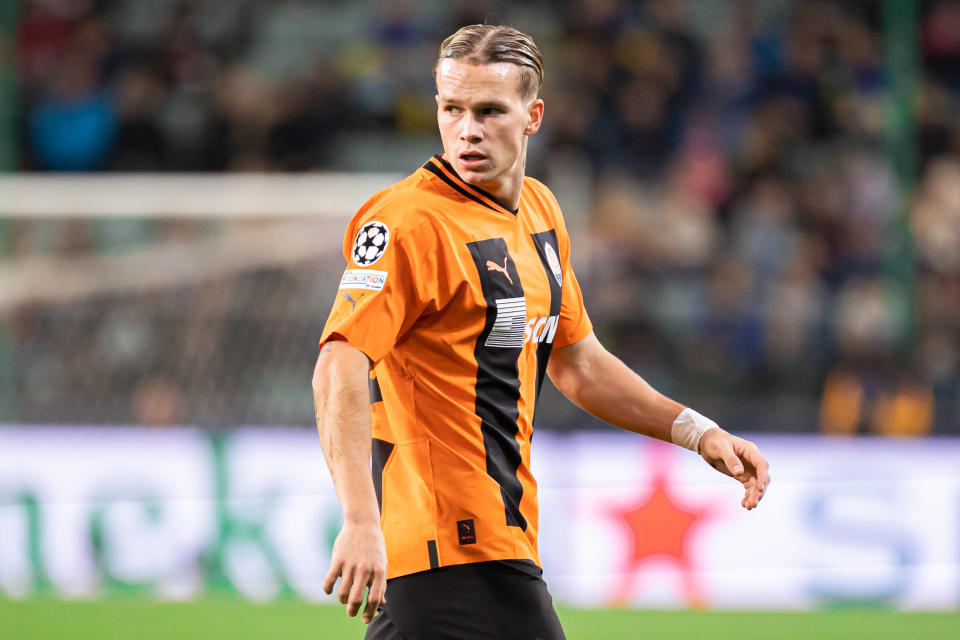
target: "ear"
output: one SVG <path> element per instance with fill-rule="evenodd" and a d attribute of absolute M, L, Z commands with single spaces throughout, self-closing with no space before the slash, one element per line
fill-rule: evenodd
<path fill-rule="evenodd" d="M 542 123 L 544 108 L 544 101 L 538 98 L 532 101 L 528 107 L 528 123 L 524 131 L 524 135 L 531 136 L 537 133 Z"/>

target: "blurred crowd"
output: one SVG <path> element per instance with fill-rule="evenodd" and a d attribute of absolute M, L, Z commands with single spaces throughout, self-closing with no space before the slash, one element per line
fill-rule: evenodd
<path fill-rule="evenodd" d="M 431 71 L 441 39 L 465 23 L 508 23 L 532 34 L 545 54 L 545 126 L 531 143 L 528 171 L 555 189 L 575 236 L 574 259 L 600 339 L 658 387 L 739 428 L 909 435 L 960 430 L 960 0 L 920 1 L 915 22 L 883 12 L 908 4 L 863 0 L 689 0 L 528 2 L 413 0 L 23 0 L 18 25 L 21 167 L 41 171 L 215 171 L 412 170 L 438 149 Z M 109 420 L 191 421 L 187 399 L 173 415 L 149 420 L 138 412 L 191 393 L 174 374 L 126 390 L 129 410 Z M 582 425 L 583 418 L 547 404 L 545 425 Z M 292 357 L 311 362 L 310 338 L 289 348 Z M 282 420 L 310 423 L 309 400 Z M 224 409 L 219 418 L 270 420 L 269 411 L 235 415 Z M 889 55 L 897 41 L 912 44 L 905 61 Z M 906 117 L 897 117 L 896 107 L 904 76 L 906 87 Z M 259 365 L 255 353 L 248 362 L 223 364 L 228 370 Z M 285 281 L 309 283 L 311 278 L 288 274 Z M 31 252 L 28 241 L 14 251 Z"/>

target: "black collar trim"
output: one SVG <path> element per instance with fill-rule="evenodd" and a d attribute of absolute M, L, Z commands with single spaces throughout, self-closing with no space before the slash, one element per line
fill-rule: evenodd
<path fill-rule="evenodd" d="M 436 175 L 449 186 L 469 199 L 495 211 L 501 211 L 516 215 L 519 209 L 512 209 L 506 206 L 499 200 L 487 191 L 481 188 L 466 183 L 449 163 L 443 159 L 441 154 L 436 154 L 421 167 Z"/>

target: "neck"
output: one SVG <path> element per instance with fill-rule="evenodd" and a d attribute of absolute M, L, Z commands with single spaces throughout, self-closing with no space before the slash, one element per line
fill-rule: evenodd
<path fill-rule="evenodd" d="M 500 192 L 489 190 L 495 195 L 512 210 L 516 211 L 519 205 L 521 191 L 525 174 L 525 167 L 527 148 L 527 138 L 523 138 L 521 145 L 521 149 L 517 159 L 514 165 L 505 175 L 504 179 L 499 186 Z"/>
<path fill-rule="evenodd" d="M 515 165 L 499 186 L 500 191 L 489 190 L 502 202 L 507 205 L 512 210 L 517 210 L 519 204 L 523 181 L 525 174 L 525 167 L 526 149 L 524 140 L 524 147 Z"/>

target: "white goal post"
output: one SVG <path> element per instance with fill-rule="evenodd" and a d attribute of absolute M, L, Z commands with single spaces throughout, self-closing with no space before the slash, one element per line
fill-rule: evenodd
<path fill-rule="evenodd" d="M 18 222 L 85 219 L 103 221 L 127 219 L 184 220 L 214 220 L 217 231 L 190 238 L 159 239 L 118 252 L 59 255 L 16 255 L 0 259 L 0 313 L 26 303 L 50 303 L 65 302 L 103 294 L 134 293 L 199 282 L 258 268 L 289 264 L 339 252 L 345 221 L 373 194 L 403 177 L 399 174 L 315 173 L 291 174 L 235 173 L 227 174 L 9 174 L 0 177 L 0 219 Z"/>
<path fill-rule="evenodd" d="M 75 217 L 103 218 L 152 217 L 204 217 L 229 218 L 297 216 L 342 218 L 356 210 L 371 195 L 402 178 L 402 174 L 382 173 L 311 173 L 289 174 L 263 173 L 197 174 L 68 174 L 44 174 L 0 174 L 0 218 Z"/>

